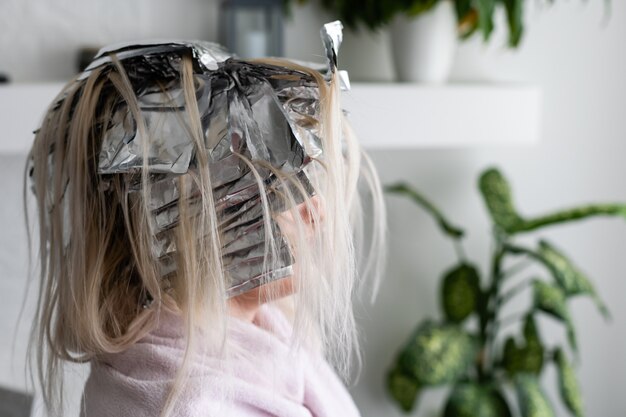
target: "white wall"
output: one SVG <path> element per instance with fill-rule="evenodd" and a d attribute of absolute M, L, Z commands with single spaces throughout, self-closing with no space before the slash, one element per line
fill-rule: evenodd
<path fill-rule="evenodd" d="M 422 189 L 446 210 L 447 214 L 469 228 L 469 251 L 486 272 L 488 223 L 475 187 L 478 171 L 493 163 L 503 168 L 512 181 L 520 209 L 529 215 L 583 202 L 626 200 L 626 51 L 623 42 L 626 37 L 626 2 L 612 2 L 611 20 L 603 24 L 603 2 L 579 2 L 571 1 L 541 10 L 533 9 L 527 15 L 527 35 L 520 50 L 512 53 L 499 46 L 497 40 L 485 48 L 478 38 L 461 46 L 454 72 L 455 79 L 488 79 L 524 81 L 540 85 L 544 90 L 543 143 L 538 147 L 519 149 L 465 149 L 445 151 L 377 152 L 373 157 L 386 184 L 404 178 Z M 407 202 L 390 196 L 389 210 L 391 243 L 388 273 L 378 301 L 362 318 L 366 355 L 365 373 L 353 393 L 366 416 L 401 416 L 385 399 L 382 378 L 398 347 L 404 343 L 417 321 L 425 317 L 439 314 L 437 277 L 455 261 L 452 249 L 440 236 L 432 222 Z M 622 394 L 626 379 L 626 308 L 623 301 L 626 290 L 624 275 L 626 268 L 626 221 L 599 219 L 540 233 L 545 237 L 552 239 L 571 255 L 595 281 L 599 292 L 611 308 L 614 321 L 605 324 L 589 301 L 575 300 L 572 304 L 574 318 L 578 324 L 581 349 L 580 378 L 589 416 L 626 416 L 626 401 Z M 558 400 L 554 372 L 550 371 L 544 380 L 559 416 L 568 415 Z M 424 395 L 425 404 L 415 415 L 427 416 L 438 406 L 443 394 L 440 389 L 434 396 Z M 545 339 L 553 341 L 563 338 L 562 330 L 548 319 L 541 322 Z M 524 300 L 512 307 L 511 312 L 519 311 L 528 300 Z"/>
<path fill-rule="evenodd" d="M 469 231 L 468 252 L 485 270 L 488 251 L 488 224 L 474 184 L 479 170 L 492 163 L 503 167 L 513 184 L 521 210 L 529 215 L 586 201 L 626 200 L 626 118 L 624 114 L 626 107 L 626 3 L 613 0 L 611 18 L 603 24 L 603 2 L 561 2 L 553 7 L 536 7 L 533 1 L 527 15 L 527 35 L 519 51 L 506 51 L 501 32 L 487 48 L 477 39 L 460 46 L 454 79 L 490 79 L 523 81 L 540 85 L 544 91 L 543 143 L 535 148 L 428 150 L 405 152 L 377 152 L 372 155 L 385 183 L 405 178 L 422 189 Z M 168 36 L 216 39 L 215 3 L 209 0 L 112 2 L 56 0 L 5 0 L 0 3 L 0 71 L 8 71 L 14 80 L 27 81 L 68 78 L 72 71 L 73 50 L 80 43 L 106 43 L 126 38 Z M 358 311 L 364 339 L 365 367 L 359 382 L 352 390 L 364 416 L 401 416 L 384 395 L 383 376 L 394 354 L 420 319 L 438 314 L 437 285 L 438 275 L 453 262 L 453 251 L 437 232 L 432 222 L 407 202 L 390 197 L 390 252 L 388 272 L 376 305 Z M 560 244 L 595 279 L 598 290 L 612 309 L 613 321 L 605 324 L 589 301 L 575 301 L 573 315 L 578 324 L 582 359 L 579 371 L 589 416 L 616 417 L 626 415 L 626 398 L 621 395 L 626 382 L 626 363 L 622 356 L 626 348 L 626 307 L 622 301 L 626 291 L 626 222 L 603 219 L 551 230 L 542 234 Z M 0 338 L 0 385 L 23 386 L 20 369 L 26 329 L 19 330 L 14 361 L 10 356 L 12 333 L 23 291 L 26 265 L 20 203 L 21 156 L 0 156 L 0 193 L 4 202 L 0 207 L 0 328 L 7 337 Z M 348 35 L 339 61 L 355 78 L 389 80 L 392 73 L 385 34 L 358 40 Z M 296 10 L 293 23 L 287 28 L 287 56 L 310 60 L 322 54 L 316 31 L 327 16 L 315 9 Z M 431 415 L 443 393 L 440 389 L 435 396 L 424 396 L 425 402 L 416 415 Z M 546 319 L 541 328 L 548 341 L 562 338 L 561 329 Z M 553 372 L 549 372 L 545 381 L 560 415 L 566 415 L 557 399 Z M 74 393 L 79 392 L 81 377 L 75 377 Z M 523 308 L 523 301 L 511 309 Z M 27 308 L 26 320 L 33 315 Z"/>

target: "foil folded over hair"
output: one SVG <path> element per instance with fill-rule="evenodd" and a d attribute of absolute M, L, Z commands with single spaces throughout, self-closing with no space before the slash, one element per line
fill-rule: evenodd
<path fill-rule="evenodd" d="M 180 178 L 199 168 L 195 153 L 195 145 L 187 123 L 188 117 L 180 72 L 182 55 L 191 53 L 197 101 L 218 222 L 225 272 L 230 279 L 227 295 L 232 296 L 248 291 L 260 285 L 292 274 L 293 258 L 288 244 L 272 219 L 272 231 L 266 231 L 261 191 L 257 178 L 245 160 L 266 162 L 270 167 L 254 166 L 268 193 L 266 197 L 273 212 L 287 210 L 284 199 L 276 198 L 287 183 L 278 180 L 273 170 L 292 178 L 305 189 L 306 196 L 293 189 L 296 204 L 315 193 L 305 170 L 312 159 L 323 156 L 318 122 L 319 115 L 319 93 L 317 83 L 311 75 L 282 66 L 238 60 L 217 44 L 202 41 L 186 42 L 173 41 L 120 44 L 102 49 L 78 79 L 84 79 L 97 68 L 114 65 L 111 55 L 123 66 L 135 93 L 145 130 L 139 128 L 126 103 L 118 106 L 103 134 L 98 166 L 103 181 L 112 174 L 130 174 L 135 179 L 147 163 L 151 187 L 149 206 L 151 211 L 154 235 L 153 256 L 158 260 L 162 278 L 166 278 L 177 272 L 175 231 L 180 219 L 178 200 L 182 194 L 190 199 L 192 215 L 199 194 L 194 181 Z M 337 55 L 341 40 L 341 23 L 337 21 L 324 25 L 321 32 L 328 62 L 324 76 L 328 82 L 337 69 Z M 278 259 L 266 259 L 266 233 L 271 233 L 278 244 Z M 347 73 L 340 72 L 339 79 L 343 89 L 349 88 Z M 141 180 L 131 186 L 131 192 L 141 192 Z"/>

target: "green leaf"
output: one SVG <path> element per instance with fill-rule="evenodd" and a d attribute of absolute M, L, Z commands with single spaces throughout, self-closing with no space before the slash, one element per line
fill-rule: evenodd
<path fill-rule="evenodd" d="M 498 390 L 491 387 L 472 383 L 459 384 L 455 386 L 449 397 L 444 410 L 444 417 L 511 417 L 511 413 L 508 404 L 502 395 Z"/>
<path fill-rule="evenodd" d="M 412 4 L 407 10 L 407 16 L 416 16 L 420 14 L 428 11 L 434 7 L 438 2 L 440 0 L 416 0 L 411 2 Z"/>
<path fill-rule="evenodd" d="M 476 356 L 477 347 L 474 338 L 457 326 L 450 324 L 439 325 L 427 320 L 419 326 L 400 355 L 398 363 L 404 372 L 414 377 L 421 386 L 434 386 L 454 382 L 466 373 Z"/>
<path fill-rule="evenodd" d="M 501 0 L 505 7 L 509 32 L 509 40 L 508 42 L 510 47 L 514 48 L 518 46 L 522 37 L 523 31 L 523 1 L 517 0 Z"/>
<path fill-rule="evenodd" d="M 397 366 L 388 373 L 387 380 L 387 388 L 392 397 L 405 412 L 410 412 L 414 407 L 420 391 L 420 386 L 414 377 L 403 372 L 402 368 Z"/>
<path fill-rule="evenodd" d="M 525 321 L 523 332 L 524 336 L 524 345 L 518 346 L 513 338 L 509 337 L 506 341 L 503 349 L 502 360 L 504 368 L 511 377 L 513 377 L 518 374 L 540 374 L 544 363 L 544 354 L 545 350 L 539 336 L 534 319 L 532 315 L 528 315 Z"/>
<path fill-rule="evenodd" d="M 521 356 L 520 349 L 517 345 L 513 337 L 508 337 L 505 342 L 503 349 L 502 358 L 502 363 L 504 368 L 510 376 L 512 376 L 519 372 L 521 368 L 520 364 L 521 362 Z"/>
<path fill-rule="evenodd" d="M 556 212 L 546 215 L 527 219 L 513 231 L 516 233 L 523 232 L 527 232 L 543 228 L 549 226 L 572 222 L 598 216 L 616 216 L 626 218 L 626 205 L 622 204 L 595 204 L 568 209 Z"/>
<path fill-rule="evenodd" d="M 529 314 L 526 318 L 523 331 L 525 342 L 525 346 L 522 351 L 522 366 L 521 371 L 539 375 L 543 367 L 545 350 L 541 341 L 533 315 Z"/>
<path fill-rule="evenodd" d="M 457 21 L 460 21 L 466 17 L 472 10 L 472 0 L 455 0 L 454 3 L 455 10 L 457 18 Z"/>
<path fill-rule="evenodd" d="M 536 376 L 528 374 L 521 374 L 515 377 L 515 384 L 521 415 L 523 417 L 554 417 L 555 415 L 551 404 L 542 389 Z"/>
<path fill-rule="evenodd" d="M 546 241 L 540 241 L 539 254 L 554 276 L 557 282 L 563 290 L 566 296 L 583 295 L 589 295 L 595 302 L 598 308 L 606 319 L 609 315 L 608 309 L 598 296 L 593 286 L 587 277 L 564 254 Z"/>
<path fill-rule="evenodd" d="M 567 323 L 567 331 L 566 329 L 568 342 L 573 351 L 576 353 L 578 352 L 578 348 L 577 339 L 575 331 L 575 329 L 572 322 L 570 321 L 568 322 Z"/>
<path fill-rule="evenodd" d="M 528 314 L 526 317 L 523 330 L 524 337 L 527 345 L 531 345 L 533 346 L 537 345 L 541 345 L 541 340 L 537 328 L 536 323 L 532 314 Z"/>
<path fill-rule="evenodd" d="M 562 400 L 572 414 L 576 417 L 584 417 L 584 407 L 578 382 L 574 371 L 571 365 L 567 359 L 563 351 L 559 348 L 555 353 L 555 360 L 558 370 L 559 388 Z"/>
<path fill-rule="evenodd" d="M 488 40 L 494 28 L 493 17 L 494 12 L 495 8 L 495 0 L 476 0 L 476 5 L 478 12 L 478 25 L 483 35 L 484 41 Z"/>
<path fill-rule="evenodd" d="M 535 309 L 536 308 L 564 322 L 570 322 L 570 316 L 566 301 L 566 295 L 560 286 L 552 285 L 536 279 L 533 283 L 533 296 Z"/>
<path fill-rule="evenodd" d="M 429 214 L 434 217 L 443 233 L 453 238 L 457 239 L 463 237 L 465 231 L 451 224 L 437 207 L 429 201 L 419 192 L 408 184 L 402 183 L 395 184 L 385 187 L 385 191 L 406 196 L 413 200 L 417 205 L 421 207 Z"/>
<path fill-rule="evenodd" d="M 445 275 L 442 281 L 442 291 L 441 289 L 442 304 L 446 320 L 456 323 L 460 323 L 476 310 L 480 296 L 480 279 L 478 271 L 474 266 L 467 264 L 461 264 L 448 271 Z"/>
<path fill-rule="evenodd" d="M 495 224 L 505 233 L 512 234 L 531 231 L 553 225 L 576 221 L 596 216 L 617 216 L 626 218 L 626 205 L 621 203 L 615 204 L 601 204 L 589 205 L 556 212 L 548 215 L 531 218 L 522 218 L 514 207 L 512 194 L 509 184 L 500 171 L 494 168 L 490 168 L 481 175 L 479 182 L 479 186 L 489 212 Z"/>
<path fill-rule="evenodd" d="M 562 321 L 566 325 L 568 341 L 573 350 L 577 352 L 577 344 L 574 326 L 569 313 L 566 302 L 566 297 L 565 293 L 561 287 L 556 285 L 552 285 L 536 279 L 533 283 L 533 294 L 535 308 L 548 314 Z"/>
<path fill-rule="evenodd" d="M 408 5 L 401 1 L 364 1 L 357 2 L 353 0 L 321 0 L 322 5 L 336 18 L 340 19 L 344 25 L 348 28 L 356 30 L 363 26 L 372 31 L 379 29 L 388 24 L 397 13 L 403 12 L 407 9 Z"/>
<path fill-rule="evenodd" d="M 541 241 L 539 249 L 540 254 L 554 272 L 555 279 L 564 291 L 566 296 L 582 294 L 593 294 L 594 290 L 591 283 L 586 277 L 562 252 L 546 241 Z"/>
<path fill-rule="evenodd" d="M 509 234 L 515 233 L 517 229 L 523 225 L 524 221 L 518 214 L 514 206 L 512 194 L 508 181 L 504 177 L 499 170 L 492 168 L 483 172 L 479 180 L 479 187 L 488 210 L 494 223 L 503 231 Z"/>

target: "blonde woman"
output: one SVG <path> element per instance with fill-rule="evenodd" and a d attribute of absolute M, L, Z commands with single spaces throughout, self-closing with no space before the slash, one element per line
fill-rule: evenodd
<path fill-rule="evenodd" d="M 369 262 L 362 268 L 377 272 L 378 247 L 383 235 L 383 210 L 378 179 L 354 139 L 338 103 L 340 86 L 348 87 L 346 76 L 336 69 L 337 52 L 341 39 L 341 24 L 333 21 L 321 30 L 329 62 L 324 72 L 284 60 L 240 61 L 217 46 L 203 42 L 153 42 L 119 45 L 102 50 L 87 69 L 67 85 L 51 105 L 36 136 L 26 173 L 36 199 L 39 229 L 40 289 L 36 322 L 31 335 L 32 361 L 49 415 L 64 415 L 62 375 L 65 362 L 90 363 L 91 369 L 82 397 L 81 414 L 88 417 L 119 416 L 355 416 L 359 413 L 340 379 L 359 358 L 352 304 L 359 271 L 359 254 Z M 375 214 L 369 251 L 362 248 L 361 209 L 358 187 L 361 177 L 370 190 Z"/>

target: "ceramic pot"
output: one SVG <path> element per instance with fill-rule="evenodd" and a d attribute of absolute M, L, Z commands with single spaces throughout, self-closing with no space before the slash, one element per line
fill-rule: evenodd
<path fill-rule="evenodd" d="M 452 1 L 440 1 L 431 9 L 414 17 L 398 15 L 390 25 L 390 42 L 398 81 L 407 82 L 434 83 L 442 83 L 446 82 L 450 74 L 458 42 L 456 17 Z"/>

